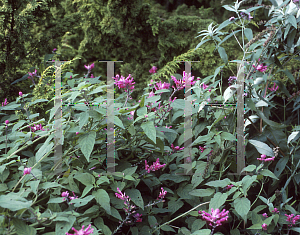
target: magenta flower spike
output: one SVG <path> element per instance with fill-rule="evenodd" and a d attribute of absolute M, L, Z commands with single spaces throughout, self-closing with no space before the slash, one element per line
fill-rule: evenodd
<path fill-rule="evenodd" d="M 84 225 L 83 225 L 81 230 L 77 231 L 73 226 L 72 229 L 74 231 L 76 232 L 74 234 L 68 233 L 65 234 L 68 235 L 88 235 L 93 234 L 94 229 L 91 229 L 91 223 L 84 231 Z"/>
<path fill-rule="evenodd" d="M 20 96 L 22 97 L 23 94 L 20 90 L 19 95 Z"/>
<path fill-rule="evenodd" d="M 94 63 L 90 64 L 92 65 L 84 65 L 85 68 L 89 70 L 92 70 L 94 67 Z"/>
<path fill-rule="evenodd" d="M 23 175 L 26 175 L 31 173 L 31 171 L 32 167 L 28 168 L 25 168 L 23 172 Z"/>
<path fill-rule="evenodd" d="M 262 224 L 262 229 L 266 231 L 267 229 L 267 224 L 263 223 L 265 224 Z"/>
<path fill-rule="evenodd" d="M 149 73 L 153 74 L 157 72 L 157 67 L 153 66 L 149 71 Z"/>
<path fill-rule="evenodd" d="M 5 123 L 7 126 L 9 124 L 9 120 L 6 120 Z"/>
<path fill-rule="evenodd" d="M 228 216 L 229 211 L 226 211 L 224 208 L 222 212 L 220 212 L 218 208 L 214 210 L 215 209 L 211 208 L 211 214 L 208 213 L 204 211 L 198 211 L 199 214 L 203 213 L 202 214 L 203 219 L 211 223 L 209 225 L 215 228 L 216 227 L 222 225 L 222 224 L 225 220 L 226 222 L 228 218 L 227 214 Z"/>
<path fill-rule="evenodd" d="M 271 91 L 276 91 L 278 88 L 278 86 L 275 88 L 276 85 L 274 81 L 274 84 L 272 88 L 267 88 Z"/>

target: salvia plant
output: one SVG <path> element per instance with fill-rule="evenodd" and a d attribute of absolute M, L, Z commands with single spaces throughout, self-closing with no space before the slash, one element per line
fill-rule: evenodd
<path fill-rule="evenodd" d="M 2 101 L 1 111 L 0 142 L 0 234 L 86 235 L 91 234 L 144 234 L 202 234 L 296 234 L 300 233 L 299 172 L 300 159 L 299 148 L 300 126 L 296 124 L 300 100 L 296 94 L 292 97 L 283 83 L 272 78 L 278 73 L 285 75 L 295 84 L 294 76 L 283 67 L 288 60 L 299 60 L 300 44 L 298 28 L 300 19 L 299 1 L 270 0 L 271 5 L 265 5 L 259 0 L 257 4 L 247 9 L 242 9 L 243 0 L 223 7 L 234 15 L 219 25 L 209 25 L 207 30 L 199 32 L 202 39 L 197 48 L 212 40 L 224 64 L 216 69 L 214 75 L 201 79 L 186 73 L 172 75 L 169 81 L 155 81 L 151 78 L 158 70 L 154 65 L 149 71 L 149 83 L 137 102 L 131 98 L 135 82 L 131 74 L 126 78 L 119 74 L 112 78 L 117 88 L 123 93 L 114 100 L 114 134 L 115 172 L 107 172 L 107 150 L 110 144 L 107 137 L 107 92 L 108 88 L 93 71 L 94 63 L 85 64 L 86 74 L 82 77 L 70 72 L 62 73 L 66 82 L 62 83 L 62 101 L 73 105 L 63 105 L 60 119 L 62 135 L 61 143 L 55 139 L 57 135 L 54 116 L 59 107 L 55 107 L 45 111 L 50 114 L 49 120 L 38 119 L 40 113 L 32 113 L 28 110 L 33 104 L 53 101 L 44 99 L 32 100 L 31 94 L 20 93 L 15 102 Z M 246 164 L 242 172 L 237 172 L 236 129 L 236 117 L 242 110 L 224 104 L 237 102 L 238 72 L 228 78 L 228 88 L 222 91 L 222 79 L 217 76 L 228 63 L 244 64 L 245 132 L 245 154 Z M 189 101 L 192 107 L 192 133 L 191 156 L 185 156 L 185 133 L 184 124 L 185 100 Z M 256 11 L 267 9 L 269 19 L 265 24 L 266 29 L 255 37 L 250 27 Z M 45 86 L 52 86 L 55 76 L 48 71 L 55 66 L 48 66 L 47 71 L 28 73 L 33 85 L 45 80 Z M 230 62 L 222 43 L 234 39 L 243 52 L 243 57 Z M 282 105 L 271 100 L 281 92 L 292 98 Z M 191 84 L 192 95 L 184 100 L 176 97 L 184 91 L 187 83 Z M 223 30 L 231 24 L 239 25 L 240 30 L 229 32 Z M 26 119 L 21 119 L 12 112 L 22 110 Z M 185 174 L 186 162 L 191 163 L 188 167 L 193 174 Z M 57 148 L 60 144 L 62 148 L 61 155 L 57 158 Z M 237 39 L 236 34 L 241 34 L 242 42 Z"/>

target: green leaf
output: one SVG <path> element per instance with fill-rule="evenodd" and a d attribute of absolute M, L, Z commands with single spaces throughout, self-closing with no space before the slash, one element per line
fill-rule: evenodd
<path fill-rule="evenodd" d="M 62 200 L 65 198 L 61 197 L 57 197 L 59 198 L 51 198 L 47 203 L 47 204 L 52 203 L 61 203 L 65 201 L 66 200 Z"/>
<path fill-rule="evenodd" d="M 289 24 L 290 22 L 292 26 L 295 27 L 296 31 L 297 29 L 297 23 L 296 19 L 294 15 L 289 15 L 287 18 L 287 19 L 289 22 Z"/>
<path fill-rule="evenodd" d="M 164 231 L 171 231 L 175 233 L 176 232 L 173 228 L 168 225 L 164 225 L 160 228 Z"/>
<path fill-rule="evenodd" d="M 78 173 L 73 177 L 76 179 L 86 186 L 87 186 L 95 184 L 95 177 L 92 175 L 88 173 Z"/>
<path fill-rule="evenodd" d="M 41 186 L 42 189 L 46 189 L 58 187 L 64 187 L 62 185 L 57 183 L 58 182 L 44 182 L 46 183 L 42 183 Z"/>
<path fill-rule="evenodd" d="M 94 131 L 90 131 L 90 132 L 81 136 L 80 136 L 79 140 L 79 144 L 81 151 L 84 155 L 88 163 L 91 154 L 94 147 L 96 135 L 96 132 Z"/>
<path fill-rule="evenodd" d="M 139 105 L 140 107 L 144 107 L 145 103 L 144 105 L 145 101 L 145 95 L 143 95 L 141 101 Z"/>
<path fill-rule="evenodd" d="M 100 206 L 105 209 L 106 212 L 110 215 L 111 215 L 111 213 L 110 198 L 107 192 L 103 189 L 98 189 L 97 191 L 93 191 L 92 195 L 96 198 L 95 199 Z"/>
<path fill-rule="evenodd" d="M 235 89 L 232 89 L 232 86 L 229 86 L 224 92 L 223 96 L 224 100 L 224 103 L 231 98 L 236 91 Z"/>
<path fill-rule="evenodd" d="M 226 178 L 222 180 L 211 181 L 205 184 L 206 185 L 213 187 L 221 187 L 221 188 L 225 187 L 231 183 L 230 179 Z"/>
<path fill-rule="evenodd" d="M 272 127 L 274 127 L 278 129 L 282 129 L 288 127 L 287 125 L 277 123 L 266 118 L 263 112 L 259 110 L 256 111 L 258 116 L 264 120 L 262 121 L 264 121 L 269 125 Z"/>
<path fill-rule="evenodd" d="M 244 168 L 243 169 L 241 172 L 248 171 L 246 172 L 251 172 L 256 169 L 256 165 L 250 165 Z"/>
<path fill-rule="evenodd" d="M 218 31 L 219 31 L 224 28 L 228 25 L 234 22 L 230 21 L 228 20 L 230 19 L 227 20 L 220 24 L 217 30 Z"/>
<path fill-rule="evenodd" d="M 85 112 L 80 113 L 80 117 L 79 124 L 80 129 L 82 129 L 82 127 L 86 124 L 87 124 L 89 118 L 89 114 L 87 111 Z"/>
<path fill-rule="evenodd" d="M 118 116 L 114 116 L 114 121 L 116 125 L 123 129 L 125 129 L 125 128 L 122 122 L 119 118 Z"/>
<path fill-rule="evenodd" d="M 82 194 L 80 198 L 82 198 L 86 196 L 89 192 L 92 188 L 93 190 L 93 185 L 87 185 L 84 189 Z"/>
<path fill-rule="evenodd" d="M 222 6 L 222 7 L 229 11 L 236 12 L 236 10 L 232 7 L 228 5 L 226 5 Z"/>
<path fill-rule="evenodd" d="M 141 126 L 141 127 L 149 139 L 153 141 L 156 145 L 156 130 L 154 126 L 154 122 L 152 121 L 147 121 L 146 123 L 142 123 Z"/>
<path fill-rule="evenodd" d="M 93 199 L 94 199 L 94 196 L 90 195 L 86 197 L 81 199 L 79 198 L 71 200 L 71 203 L 74 203 L 74 206 L 77 207 L 85 206 L 87 204 Z"/>
<path fill-rule="evenodd" d="M 275 167 L 274 174 L 277 177 L 279 177 L 282 172 L 285 168 L 289 158 L 290 157 L 286 156 L 282 158 L 277 162 L 277 163 Z"/>
<path fill-rule="evenodd" d="M 250 41 L 253 37 L 252 29 L 250 28 L 245 28 L 244 32 L 246 37 L 247 37 L 248 41 Z"/>
<path fill-rule="evenodd" d="M 51 135 L 50 135 L 39 149 L 36 153 L 36 162 L 38 162 L 46 153 L 50 152 L 50 151 L 54 145 L 54 143 L 53 142 L 49 143 L 53 138 L 55 136 Z"/>
<path fill-rule="evenodd" d="M 16 233 L 19 235 L 36 235 L 37 232 L 35 228 L 28 225 L 26 223 L 19 219 L 13 218 L 12 221 L 15 228 L 16 229 Z"/>
<path fill-rule="evenodd" d="M 274 174 L 274 173 L 267 169 L 262 169 L 260 172 L 261 175 L 268 176 L 274 179 L 279 180 Z"/>
<path fill-rule="evenodd" d="M 287 70 L 283 70 L 283 71 L 288 78 L 295 84 L 296 84 L 294 76 Z"/>
<path fill-rule="evenodd" d="M 250 199 L 248 199 L 244 197 L 240 198 L 236 198 L 234 201 L 234 207 L 237 213 L 245 220 L 247 219 L 247 215 L 250 210 L 250 206 L 251 204 L 249 200 Z"/>
<path fill-rule="evenodd" d="M 211 230 L 209 229 L 203 229 L 196 231 L 191 234 L 192 235 L 210 235 L 211 234 Z"/>
<path fill-rule="evenodd" d="M 142 209 L 144 209 L 144 202 L 141 195 L 140 191 L 136 189 L 128 189 L 130 190 L 126 190 L 126 195 L 127 195 L 132 199 L 130 200 L 136 204 L 136 205 Z"/>
<path fill-rule="evenodd" d="M 218 51 L 221 58 L 227 66 L 228 62 L 228 57 L 224 48 L 220 46 L 219 48 L 218 46 Z"/>
<path fill-rule="evenodd" d="M 202 41 L 196 46 L 195 51 L 197 49 L 206 42 L 211 40 L 212 39 L 207 39 L 203 41 Z M 197 38 L 196 36 L 195 38 Z"/>
<path fill-rule="evenodd" d="M 143 116 L 144 117 L 146 113 L 147 115 L 147 108 L 146 107 L 142 107 L 137 110 L 137 115 L 139 116 Z"/>
<path fill-rule="evenodd" d="M 59 221 L 55 223 L 55 230 L 56 234 L 64 234 L 68 232 L 71 228 L 76 220 L 76 217 L 74 216 L 68 215 L 66 218 L 70 221 L 68 222 L 63 222 Z"/>
<path fill-rule="evenodd" d="M 174 213 L 184 205 L 184 203 L 179 199 L 176 201 L 169 201 L 168 204 L 168 208 L 171 212 L 172 214 Z"/>
<path fill-rule="evenodd" d="M 30 207 L 32 203 L 32 201 L 28 201 L 23 197 L 19 196 L 18 193 L 14 193 L 12 192 L 5 195 L 1 195 L 0 198 L 0 207 L 8 209 L 12 211 L 17 211 L 26 208 L 26 209 Z"/>
<path fill-rule="evenodd" d="M 210 188 L 206 188 L 208 189 L 196 189 L 188 193 L 191 195 L 199 197 L 204 197 L 211 196 L 214 192 L 215 194 L 215 190 Z"/>
<path fill-rule="evenodd" d="M 267 156 L 273 157 L 274 155 L 274 153 L 272 149 L 266 144 L 262 142 L 255 140 L 249 140 L 249 144 L 250 143 L 255 146 L 255 147 L 260 154 L 263 154 Z"/>
<path fill-rule="evenodd" d="M 284 92 L 287 97 L 288 97 L 292 96 L 290 94 L 283 83 L 280 81 L 276 81 L 278 80 L 274 81 L 274 82 L 279 88 L 282 92 Z"/>
<path fill-rule="evenodd" d="M 209 205 L 209 211 L 211 211 L 212 207 L 215 211 L 215 209 L 219 208 L 225 203 L 228 196 L 226 193 L 217 192 L 211 200 L 210 204 Z"/>
<path fill-rule="evenodd" d="M 232 134 L 227 132 L 222 132 L 221 135 L 222 140 L 236 141 L 236 137 Z"/>

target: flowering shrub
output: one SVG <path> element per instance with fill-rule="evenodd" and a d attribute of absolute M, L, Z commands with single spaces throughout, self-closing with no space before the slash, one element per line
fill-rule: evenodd
<path fill-rule="evenodd" d="M 105 94 L 107 85 L 99 86 L 99 77 L 89 76 L 95 64 L 85 65 L 87 74 L 80 78 L 71 73 L 67 84 L 63 84 L 63 89 L 69 91 L 61 95 L 64 102 L 78 103 L 85 102 L 85 106 L 62 107 L 62 126 L 61 151 L 57 147 L 59 143 L 53 119 L 58 107 L 49 109 L 50 117 L 42 127 L 41 122 L 46 120 L 31 121 L 39 115 L 28 113 L 27 107 L 32 105 L 30 94 L 24 94 L 20 90 L 18 100 L 8 103 L 4 101 L 0 109 L 5 114 L 1 120 L 0 169 L 0 225 L 0 234 L 19 234 L 29 231 L 28 234 L 68 234 L 72 230 L 77 234 L 185 234 L 237 234 L 242 231 L 252 234 L 282 234 L 299 232 L 300 207 L 296 203 L 300 164 L 298 147 L 299 127 L 295 125 L 295 113 L 299 108 L 295 105 L 300 101 L 294 101 L 294 107 L 289 107 L 290 119 L 276 122 L 272 98 L 279 92 L 289 93 L 282 83 L 271 81 L 279 86 L 267 94 L 268 83 L 272 78 L 272 73 L 283 72 L 293 83 L 294 79 L 286 70 L 278 72 L 282 65 L 278 58 L 281 52 L 277 48 L 283 45 L 288 56 L 292 49 L 298 54 L 295 25 L 297 13 L 293 2 L 273 6 L 270 10 L 271 19 L 265 26 L 273 25 L 265 39 L 254 41 L 251 29 L 247 26 L 253 17 L 250 13 L 264 6 L 255 6 L 242 11 L 238 2 L 233 6 L 223 6 L 237 15 L 215 28 L 210 25 L 207 31 L 202 32 L 202 43 L 213 39 L 224 65 L 217 68 L 214 75 L 194 81 L 194 77 L 184 71 L 182 76 L 171 76 L 170 82 L 151 81 L 137 102 L 130 97 L 134 87 L 134 78 L 130 75 L 126 78 L 118 74 L 114 78 L 116 86 L 124 92 L 115 100 L 114 121 L 114 141 L 107 137 L 107 124 Z M 246 165 L 242 172 L 236 172 L 236 130 L 234 124 L 238 110 L 226 107 L 225 102 L 235 102 L 237 97 L 235 93 L 239 86 L 236 73 L 229 79 L 230 85 L 223 93 L 219 72 L 229 62 L 220 37 L 229 38 L 234 35 L 220 31 L 230 23 L 239 26 L 249 43 L 239 42 L 244 55 L 240 62 L 248 60 L 244 67 L 246 97 L 245 101 Z M 185 101 L 196 101 L 192 113 L 192 145 L 181 147 L 186 139 L 184 127 Z M 115 172 L 107 172 L 110 163 L 106 157 L 113 142 Z M 176 97 L 185 89 L 187 82 L 191 84 L 192 95 L 184 100 Z M 26 113 L 26 119 L 17 121 L 10 112 L 20 108 Z M 49 155 L 60 151 L 62 156 L 58 159 Z M 193 175 L 184 175 L 183 170 L 189 168 Z M 207 105 L 207 100 L 215 102 L 215 108 Z M 149 72 L 153 76 L 157 69 L 154 65 Z M 32 79 L 37 75 L 36 71 L 29 74 Z M 36 131 L 40 131 L 36 139 L 32 138 Z M 96 98 L 91 97 L 95 92 L 101 94 Z M 96 108 L 87 104 L 100 104 Z M 191 152 L 190 156 L 185 156 L 185 151 Z M 45 102 L 36 99 L 34 103 Z M 284 42 L 287 36 L 288 46 Z M 192 164 L 185 165 L 184 160 Z"/>

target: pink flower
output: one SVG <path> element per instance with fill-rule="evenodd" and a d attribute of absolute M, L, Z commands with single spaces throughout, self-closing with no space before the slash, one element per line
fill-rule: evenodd
<path fill-rule="evenodd" d="M 262 216 L 266 218 L 268 218 L 267 213 L 263 213 Z"/>
<path fill-rule="evenodd" d="M 142 214 L 137 213 L 134 215 L 133 216 L 136 220 L 136 222 L 142 222 L 142 217 L 141 219 Z"/>
<path fill-rule="evenodd" d="M 126 196 L 124 192 L 124 195 L 117 186 L 117 190 L 119 193 L 120 194 L 116 193 L 115 192 L 116 197 L 122 200 L 130 199 L 129 198 L 129 196 Z"/>
<path fill-rule="evenodd" d="M 32 167 L 28 168 L 25 168 L 23 172 L 23 175 L 30 174 L 31 172 Z"/>
<path fill-rule="evenodd" d="M 67 190 L 66 192 L 62 192 L 61 196 L 64 197 L 63 201 L 69 196 L 69 192 Z"/>
<path fill-rule="evenodd" d="M 91 74 L 91 78 L 95 78 L 93 74 Z"/>
<path fill-rule="evenodd" d="M 266 231 L 267 229 L 267 224 L 263 223 L 265 224 L 262 224 L 262 229 Z"/>
<path fill-rule="evenodd" d="M 194 80 L 194 75 L 192 78 L 190 73 L 189 75 L 188 73 L 188 77 L 185 72 L 184 70 L 183 75 L 183 79 L 177 80 L 176 77 L 172 76 L 171 77 L 175 83 L 176 85 L 176 89 L 180 90 L 184 88 L 185 88 L 186 80 L 186 79 L 191 81 L 191 85 L 193 85 L 197 82 L 192 80 Z M 175 87 L 173 86 L 171 87 L 175 89 Z"/>
<path fill-rule="evenodd" d="M 300 218 L 300 215 L 296 215 L 294 218 L 294 214 L 289 215 L 285 214 L 286 217 L 287 215 L 287 220 L 285 220 L 291 223 L 287 226 L 292 227 L 292 225 L 296 223 Z"/>
<path fill-rule="evenodd" d="M 149 73 L 153 74 L 157 72 L 157 67 L 153 66 L 149 71 Z"/>
<path fill-rule="evenodd" d="M 298 0 L 293 0 L 293 3 L 298 3 L 300 1 Z"/>
<path fill-rule="evenodd" d="M 133 90 L 134 88 L 133 84 L 135 84 L 135 82 L 133 82 L 133 78 L 132 78 L 130 73 L 129 75 L 125 80 L 125 76 L 124 78 L 122 75 L 120 79 L 118 74 L 117 73 L 116 77 L 112 77 L 116 80 L 115 84 L 119 87 L 119 89 L 125 88 L 125 90 L 127 93 L 129 88 L 129 90 Z"/>
<path fill-rule="evenodd" d="M 54 48 L 53 51 L 54 52 L 58 49 Z"/>
<path fill-rule="evenodd" d="M 275 209 L 271 212 L 275 213 L 279 213 L 279 210 L 277 208 L 273 208 Z"/>
<path fill-rule="evenodd" d="M 234 185 L 232 183 L 231 185 L 227 185 L 226 188 L 228 190 L 230 190 Z"/>
<path fill-rule="evenodd" d="M 210 222 L 209 226 L 216 227 L 222 225 L 222 222 L 227 221 L 228 217 L 227 214 L 228 216 L 229 211 L 226 211 L 224 208 L 222 212 L 220 212 L 218 208 L 214 210 L 215 209 L 211 208 L 211 214 L 208 213 L 204 211 L 202 211 L 202 218 L 209 222 Z M 201 211 L 198 211 L 199 214 L 201 214 Z"/>
<path fill-rule="evenodd" d="M 157 199 L 157 200 L 162 199 L 164 198 L 167 193 L 168 192 L 161 187 L 161 191 Z"/>
<path fill-rule="evenodd" d="M 261 64 L 257 66 L 252 65 L 255 69 L 261 72 L 263 72 L 267 70 L 267 66 L 263 66 L 263 64 Z"/>
<path fill-rule="evenodd" d="M 202 85 L 204 90 L 209 86 L 205 84 Z"/>
<path fill-rule="evenodd" d="M 171 143 L 171 147 L 173 150 L 173 152 L 180 151 L 178 150 L 183 150 L 184 148 L 185 147 L 180 148 L 179 146 L 174 147 L 173 143 L 172 145 Z"/>
<path fill-rule="evenodd" d="M 265 162 L 269 161 L 273 161 L 275 158 L 275 156 L 271 158 L 266 158 L 266 155 L 262 154 L 264 155 L 261 155 L 261 158 L 257 158 L 257 160 L 264 161 Z"/>
<path fill-rule="evenodd" d="M 170 85 L 171 84 L 164 82 L 162 85 L 161 80 L 158 84 L 157 82 L 155 88 L 154 86 L 155 90 L 168 89 L 169 89 Z"/>
<path fill-rule="evenodd" d="M 6 106 L 8 104 L 7 99 L 6 97 L 4 103 L 2 101 L 2 106 Z"/>
<path fill-rule="evenodd" d="M 154 92 L 151 91 L 148 97 L 149 98 L 154 96 Z"/>
<path fill-rule="evenodd" d="M 76 132 L 76 135 L 80 134 L 78 133 L 80 132 Z"/>
<path fill-rule="evenodd" d="M 94 68 L 94 63 L 91 63 L 93 64 L 86 66 L 85 64 L 84 66 L 86 69 L 91 70 Z"/>
<path fill-rule="evenodd" d="M 20 96 L 22 97 L 23 94 L 20 90 L 19 95 Z"/>
<path fill-rule="evenodd" d="M 7 126 L 9 124 L 9 120 L 6 120 L 5 123 Z"/>
<path fill-rule="evenodd" d="M 72 229 L 74 232 L 75 230 L 75 234 L 66 233 L 66 235 L 87 235 L 92 234 L 94 229 L 91 229 L 91 223 L 84 231 L 84 225 L 83 225 L 81 230 L 77 231 L 73 226 Z M 88 231 L 89 230 L 91 231 Z"/>
<path fill-rule="evenodd" d="M 160 169 L 164 167 L 166 164 L 161 165 L 159 162 L 159 158 L 157 158 L 156 162 L 154 162 L 152 166 L 150 166 L 148 165 L 146 159 L 145 162 L 145 169 L 149 174 L 150 172 L 151 171 L 155 171 Z"/>
<path fill-rule="evenodd" d="M 267 88 L 271 91 L 276 91 L 278 89 L 278 85 L 275 89 L 275 85 L 276 85 L 274 82 L 274 86 L 271 88 Z"/>

